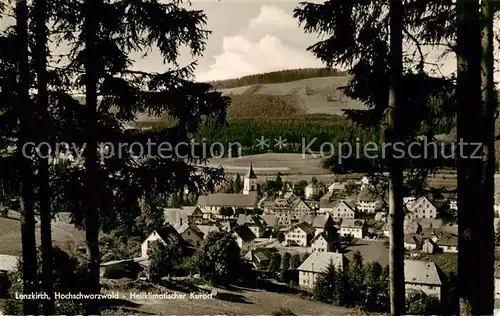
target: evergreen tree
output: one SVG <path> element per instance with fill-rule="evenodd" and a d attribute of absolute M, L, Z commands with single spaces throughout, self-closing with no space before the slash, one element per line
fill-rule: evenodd
<path fill-rule="evenodd" d="M 296 269 L 300 266 L 301 262 L 300 254 L 296 253 L 294 254 L 293 254 L 290 260 L 290 268 L 292 269 Z"/>
<path fill-rule="evenodd" d="M 333 285 L 334 289 L 334 304 L 339 306 L 343 306 L 345 304 L 346 284 L 347 284 L 346 279 L 346 273 L 342 271 L 339 271 Z"/>
<path fill-rule="evenodd" d="M 333 304 L 338 302 L 337 300 L 338 296 L 337 279 L 341 278 L 341 271 L 338 271 L 331 260 L 324 274 L 322 274 L 317 278 L 315 287 L 314 292 L 315 297 L 320 301 L 326 303 Z"/>
<path fill-rule="evenodd" d="M 33 110 L 29 94 L 31 79 L 29 64 L 29 54 L 28 15 L 28 8 L 27 1 L 18 1 L 15 8 L 16 28 L 17 69 L 18 75 L 17 90 L 18 102 L 22 107 L 19 117 L 20 123 L 20 130 L 18 148 L 18 162 L 20 166 L 21 199 L 21 228 L 23 271 L 23 293 L 28 294 L 37 293 L 37 260 L 34 209 L 33 174 L 33 168 L 31 160 L 23 154 L 21 149 L 24 145 L 33 139 L 34 133 L 33 128 L 34 124 L 30 114 Z M 25 315 L 38 314 L 38 302 L 31 299 L 23 300 L 23 311 Z"/>
<path fill-rule="evenodd" d="M 304 198 L 305 189 L 306 185 L 307 187 L 307 181 L 303 180 L 302 180 L 295 184 L 293 188 L 293 192 L 296 196 Z"/>
<path fill-rule="evenodd" d="M 234 193 L 241 193 L 241 192 L 243 189 L 243 183 L 241 179 L 240 174 L 238 173 L 235 179 L 233 186 L 234 190 L 233 188 Z"/>
<path fill-rule="evenodd" d="M 283 188 L 283 181 L 281 175 L 281 174 L 279 171 L 278 173 L 275 180 L 275 184 L 276 190 L 281 191 Z"/>
<path fill-rule="evenodd" d="M 273 276 L 277 276 L 280 271 L 281 263 L 282 259 L 280 254 L 281 253 L 278 252 L 274 253 L 269 266 L 269 270 L 272 274 Z"/>
<path fill-rule="evenodd" d="M 42 258 L 42 290 L 51 298 L 43 301 L 43 313 L 47 315 L 51 315 L 55 313 L 55 309 L 53 293 L 52 240 L 52 229 L 51 227 L 52 215 L 50 204 L 50 187 L 48 158 L 47 157 L 48 151 L 46 146 L 40 146 L 41 150 L 38 160 L 38 170 L 39 204 Z M 36 71 L 37 87 L 37 109 L 39 122 L 38 122 L 40 137 L 37 143 L 48 142 L 50 134 L 50 123 L 48 97 L 47 53 L 47 41 L 48 39 L 46 29 L 47 16 L 46 12 L 47 8 L 47 0 L 37 0 L 34 2 L 35 28 L 35 45 L 34 62 Z"/>
<path fill-rule="evenodd" d="M 285 252 L 283 255 L 282 260 L 281 267 L 283 271 L 288 271 L 286 270 L 290 269 L 291 254 L 289 252 Z"/>
<path fill-rule="evenodd" d="M 478 205 L 484 205 L 482 198 L 491 199 L 483 194 L 483 189 L 492 193 L 491 189 L 482 186 L 483 161 L 472 157 L 474 146 L 465 146 L 457 159 L 457 168 L 459 223 L 459 258 L 458 262 L 460 309 L 460 315 L 475 315 L 491 313 L 493 307 L 492 282 L 491 276 L 492 268 L 489 240 L 486 227 L 491 227 L 491 222 L 486 222 L 490 217 L 491 210 L 481 209 L 481 215 L 476 217 Z M 482 130 L 476 127 L 488 124 L 482 120 L 481 89 L 481 23 L 479 15 L 480 7 L 478 1 L 460 0 L 456 2 L 457 42 L 457 142 L 474 143 L 482 143 Z M 486 280 L 487 284 L 483 284 L 480 280 Z M 481 273 L 490 273 L 487 277 Z M 481 248 L 476 248 L 479 243 Z"/>
<path fill-rule="evenodd" d="M 190 78 L 194 66 L 179 67 L 176 61 L 179 53 L 178 47 L 185 44 L 194 55 L 200 55 L 204 48 L 206 38 L 209 32 L 203 29 L 206 17 L 201 11 L 188 10 L 181 7 L 180 3 L 168 4 L 157 1 L 123 1 L 89 0 L 80 6 L 70 1 L 66 3 L 68 10 L 57 20 L 56 27 L 61 39 L 70 47 L 69 64 L 62 69 L 69 77 L 80 77 L 72 88 L 82 90 L 82 81 L 85 86 L 85 105 L 77 117 L 84 123 L 78 133 L 73 132 L 71 142 L 85 142 L 85 170 L 63 170 L 70 175 L 60 175 L 58 186 L 64 187 L 63 192 L 68 202 L 67 209 L 72 211 L 75 222 L 79 227 L 85 227 L 91 259 L 89 280 L 94 284 L 92 292 L 99 292 L 99 250 L 97 246 L 98 229 L 109 231 L 116 228 L 117 224 L 133 226 L 141 210 L 137 206 L 139 200 L 146 194 L 171 193 L 187 187 L 192 193 L 201 190 L 213 191 L 222 178 L 222 170 L 194 166 L 193 161 L 203 161 L 200 148 L 175 153 L 189 160 L 176 157 L 165 158 L 165 153 L 160 153 L 158 145 L 166 142 L 173 144 L 189 141 L 189 135 L 195 133 L 202 122 L 223 122 L 229 100 L 212 90 L 209 84 L 192 82 Z M 120 127 L 125 123 L 134 120 L 136 113 L 150 113 L 159 117 L 167 112 L 180 122 L 175 126 L 158 131 L 125 130 Z M 152 45 L 156 45 L 166 64 L 174 67 L 159 73 L 147 73 L 131 69 L 130 54 L 134 52 L 147 52 Z M 98 163 L 98 144 L 109 143 L 118 148 L 119 144 L 143 143 L 143 148 L 151 148 L 152 155 L 145 156 L 137 151 L 123 151 Z M 90 306 L 88 312 L 93 314 L 98 312 L 97 306 Z M 86 181 L 82 187 L 79 180 L 83 177 Z M 75 36 L 75 29 L 83 31 Z M 99 112 L 96 100 L 99 96 Z"/>
<path fill-rule="evenodd" d="M 349 282 L 351 286 L 350 291 L 350 298 L 354 304 L 360 304 L 364 300 L 365 290 L 365 285 L 363 261 L 362 254 L 358 252 L 354 253 L 352 261 L 349 264 L 349 268 L 348 272 L 349 278 Z"/>

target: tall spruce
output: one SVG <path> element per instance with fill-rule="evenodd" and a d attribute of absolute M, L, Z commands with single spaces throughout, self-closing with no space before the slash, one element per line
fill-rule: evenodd
<path fill-rule="evenodd" d="M 15 11 L 17 44 L 16 44 L 18 60 L 17 64 L 18 70 L 18 79 L 17 86 L 18 104 L 21 108 L 19 112 L 20 131 L 17 151 L 20 171 L 21 189 L 21 222 L 23 273 L 23 293 L 28 294 L 37 292 L 37 258 L 34 209 L 33 174 L 32 163 L 30 158 L 23 155 L 23 149 L 25 144 L 32 140 L 33 132 L 32 109 L 29 91 L 31 79 L 29 64 L 28 9 L 27 0 L 17 2 Z M 23 311 L 25 315 L 29 315 L 38 314 L 38 303 L 34 300 L 28 299 L 23 301 Z"/>
<path fill-rule="evenodd" d="M 43 313 L 47 315 L 53 315 L 55 306 L 53 292 L 53 266 L 51 221 L 52 217 L 50 201 L 49 165 L 47 156 L 48 152 L 47 146 L 40 146 L 40 156 L 38 157 L 38 181 L 39 203 L 42 261 L 42 289 L 51 299 L 43 301 Z M 36 132 L 39 136 L 38 143 L 49 142 L 49 125 L 50 120 L 48 110 L 48 89 L 47 66 L 47 37 L 46 26 L 47 16 L 46 12 L 47 8 L 47 0 L 35 0 L 34 5 L 35 35 L 35 47 L 33 57 L 36 71 L 37 103 L 36 112 L 38 121 L 37 126 L 41 128 Z"/>
<path fill-rule="evenodd" d="M 85 122 L 86 146 L 84 155 L 85 159 L 85 176 L 84 189 L 85 195 L 83 201 L 85 224 L 86 239 L 89 258 L 89 285 L 88 289 L 90 293 L 100 293 L 100 277 L 99 273 L 100 265 L 100 257 L 98 241 L 99 233 L 99 221 L 98 200 L 99 192 L 98 187 L 100 184 L 97 174 L 98 154 L 97 117 L 97 98 L 100 67 L 98 49 L 98 41 L 99 23 L 97 11 L 100 9 L 101 0 L 86 0 L 83 5 L 83 13 L 84 21 L 83 28 L 85 49 L 84 62 L 84 74 L 86 118 Z M 96 304 L 97 300 L 89 300 L 87 303 L 87 313 L 92 315 L 100 313 L 99 306 Z"/>
<path fill-rule="evenodd" d="M 490 314 L 492 311 L 482 290 L 482 283 L 492 278 L 489 274 L 486 280 L 477 276 L 478 270 L 490 271 L 489 262 L 483 261 L 490 256 L 484 252 L 490 247 L 480 244 L 485 242 L 482 231 L 491 226 L 491 222 L 481 226 L 482 220 L 489 217 L 484 214 L 478 214 L 477 209 L 478 205 L 482 205 L 482 160 L 473 157 L 475 146 L 467 144 L 482 143 L 481 112 L 481 41 L 479 11 L 479 4 L 477 0 L 457 0 L 456 5 L 457 17 L 457 43 L 456 47 L 457 61 L 457 84 L 456 93 L 458 110 L 457 115 L 457 144 L 465 144 L 457 154 L 458 206 L 459 242 L 458 267 L 459 283 L 458 288 L 460 299 L 460 315 L 473 315 Z M 485 209 L 481 209 L 481 213 L 484 213 Z M 487 298 L 493 294 L 488 293 Z M 478 269 L 478 264 L 483 266 Z"/>
<path fill-rule="evenodd" d="M 89 292 L 99 292 L 99 250 L 97 242 L 99 231 L 108 232 L 117 229 L 128 237 L 132 234 L 145 234 L 135 230 L 137 216 L 141 215 L 139 203 L 143 198 L 149 198 L 162 194 L 168 196 L 185 189 L 195 193 L 201 190 L 211 191 L 223 178 L 222 170 L 198 166 L 196 162 L 203 162 L 202 148 L 187 148 L 169 152 L 160 144 L 169 143 L 177 149 L 174 144 L 188 142 L 199 126 L 205 122 L 224 122 L 229 99 L 211 89 L 211 84 L 192 82 L 193 64 L 181 68 L 177 63 L 180 46 L 187 46 L 193 55 L 200 55 L 204 48 L 206 38 L 209 32 L 203 29 L 206 17 L 203 12 L 182 8 L 179 3 L 165 3 L 158 1 L 114 1 L 90 0 L 75 6 L 70 0 L 66 4 L 70 9 L 58 20 L 58 29 L 71 49 L 69 57 L 70 62 L 62 68 L 69 76 L 78 77 L 74 89 L 81 89 L 85 86 L 85 103 L 83 111 L 77 115 L 86 127 L 70 134 L 77 143 L 84 141 L 86 146 L 84 153 L 84 170 L 77 168 L 63 170 L 69 175 L 60 175 L 58 187 L 63 187 L 66 203 L 63 207 L 70 211 L 77 226 L 85 229 L 90 256 Z M 146 54 L 153 45 L 157 47 L 165 62 L 165 72 L 149 73 L 133 69 L 131 55 L 138 52 Z M 178 121 L 175 126 L 159 130 L 145 131 L 137 128 L 123 129 L 124 125 L 133 125 L 138 113 L 161 117 L 167 114 Z M 113 156 L 99 160 L 100 144 L 112 144 L 115 151 Z M 122 144 L 141 143 L 148 151 L 141 154 L 130 147 L 118 150 Z M 88 313 L 98 313 L 98 306 L 89 304 Z M 76 38 L 74 29 L 83 30 Z M 79 181 L 83 176 L 84 184 Z"/>
<path fill-rule="evenodd" d="M 485 312 L 489 309 L 490 313 L 494 307 L 494 282 L 491 277 L 494 273 L 494 246 L 494 228 L 491 224 L 494 220 L 494 202 L 495 147 L 495 115 L 497 108 L 497 98 L 494 79 L 494 48 L 493 41 L 494 35 L 493 31 L 494 13 L 493 0 L 481 0 L 482 26 L 482 98 L 483 162 L 482 185 L 481 210 L 476 214 L 480 231 L 480 240 L 477 244 L 481 258 L 478 269 L 479 274 L 476 278 L 484 280 L 483 284 L 477 290 L 482 293 L 481 310 Z"/>
<path fill-rule="evenodd" d="M 403 199 L 403 170 L 400 160 L 394 157 L 394 152 L 392 151 L 394 144 L 401 142 L 401 125 L 404 124 L 402 115 L 403 107 L 402 89 L 403 69 L 403 18 L 404 12 L 402 0 L 391 0 L 389 12 L 390 30 L 389 75 L 390 81 L 389 99 L 388 126 L 386 132 L 386 142 L 393 145 L 389 147 L 388 159 L 389 175 L 389 215 L 388 219 L 389 225 L 389 265 L 390 271 L 389 282 L 391 315 L 397 316 L 405 314 L 404 244 L 404 237 L 403 224 L 404 220 Z"/>

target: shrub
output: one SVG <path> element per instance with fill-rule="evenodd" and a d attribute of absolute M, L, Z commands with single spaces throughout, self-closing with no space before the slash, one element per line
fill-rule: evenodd
<path fill-rule="evenodd" d="M 127 264 L 119 264 L 117 265 L 112 265 L 106 268 L 103 276 L 106 278 L 113 279 L 127 278 L 134 279 L 138 276 L 138 271 L 134 271 L 133 267 L 131 265 Z"/>
<path fill-rule="evenodd" d="M 294 312 L 287 308 L 281 307 L 279 310 L 272 313 L 273 316 L 296 316 L 296 314 Z"/>
<path fill-rule="evenodd" d="M 4 306 L 3 313 L 6 315 L 24 315 L 23 310 L 23 302 L 20 300 L 12 299 L 8 299 L 4 301 Z"/>

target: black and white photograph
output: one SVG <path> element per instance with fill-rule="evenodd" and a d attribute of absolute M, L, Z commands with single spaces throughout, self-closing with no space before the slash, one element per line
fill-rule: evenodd
<path fill-rule="evenodd" d="M 0 0 L 0 315 L 165 315 L 380 316 L 429 315 L 452 316 L 500 315 L 500 152 L 499 86 L 500 52 L 500 0 Z"/>

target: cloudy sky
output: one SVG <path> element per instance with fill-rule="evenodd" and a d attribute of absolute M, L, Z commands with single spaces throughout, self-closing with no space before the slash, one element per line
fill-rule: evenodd
<path fill-rule="evenodd" d="M 300 29 L 296 20 L 292 16 L 293 10 L 297 5 L 298 1 L 278 1 L 274 2 L 253 0 L 240 1 L 214 0 L 193 0 L 191 8 L 204 11 L 208 19 L 206 28 L 212 31 L 203 57 L 198 59 L 198 66 L 196 72 L 196 79 L 201 81 L 234 78 L 250 74 L 293 68 L 320 67 L 321 64 L 306 48 L 317 41 L 317 36 L 306 34 Z M 145 70 L 158 71 L 159 67 L 163 67 L 157 54 L 153 54 L 145 59 L 136 58 L 136 67 Z M 188 63 L 193 60 L 189 54 L 184 54 L 180 60 L 181 64 Z"/>
<path fill-rule="evenodd" d="M 207 17 L 207 29 L 212 31 L 203 56 L 197 58 L 198 66 L 195 73 L 196 79 L 202 81 L 235 78 L 251 74 L 294 68 L 321 67 L 322 63 L 305 49 L 319 40 L 316 35 L 305 34 L 293 17 L 293 9 L 298 6 L 299 1 L 285 0 L 276 0 L 272 1 L 258 0 L 191 0 L 192 4 L 185 6 L 195 10 L 203 10 Z M 131 56 L 135 61 L 135 68 L 146 71 L 160 72 L 167 69 L 158 53 L 154 51 L 145 59 L 139 55 Z M 456 70 L 456 60 L 452 58 L 444 62 L 441 72 L 448 73 Z M 194 60 L 186 50 L 180 50 L 184 52 L 178 62 L 182 65 L 187 65 Z M 9 22 L 0 20 L 0 28 Z M 324 2 L 321 0 L 307 0 L 311 2 Z"/>

